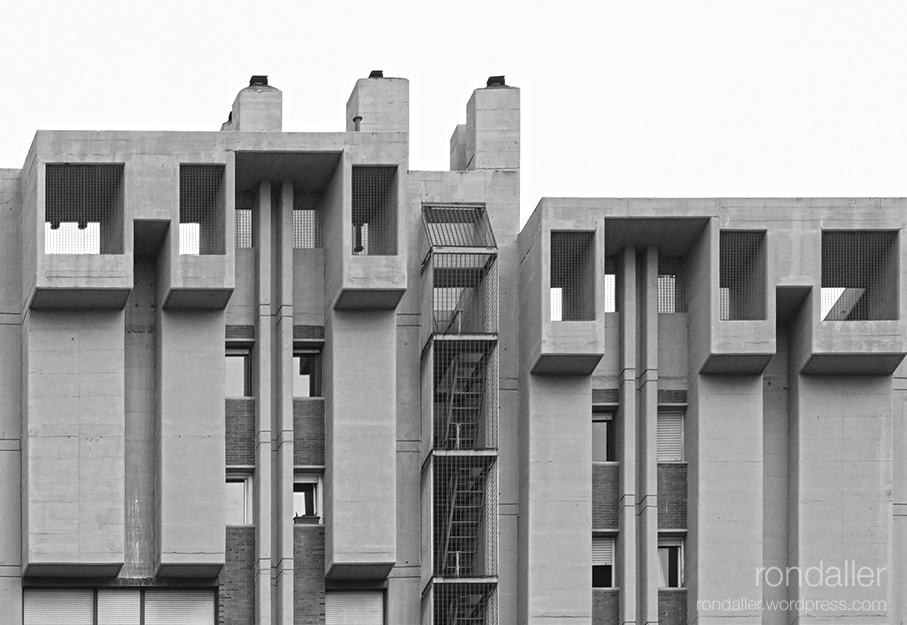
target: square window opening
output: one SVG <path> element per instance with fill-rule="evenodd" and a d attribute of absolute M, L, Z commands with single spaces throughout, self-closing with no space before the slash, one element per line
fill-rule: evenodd
<path fill-rule="evenodd" d="M 179 251 L 180 255 L 203 255 L 224 254 L 225 223 L 224 188 L 224 165 L 180 165 L 180 208 Z"/>
<path fill-rule="evenodd" d="M 549 308 L 551 321 L 589 321 L 595 319 L 594 244 L 594 232 L 560 231 L 552 231 L 550 243 L 550 299 Z"/>
<path fill-rule="evenodd" d="M 123 164 L 46 164 L 45 169 L 45 203 L 44 254 L 123 254 L 124 221 L 123 208 Z"/>
<path fill-rule="evenodd" d="M 897 233 L 892 231 L 822 231 L 822 264 L 820 302 L 821 319 L 828 321 L 897 320 L 898 273 Z"/>

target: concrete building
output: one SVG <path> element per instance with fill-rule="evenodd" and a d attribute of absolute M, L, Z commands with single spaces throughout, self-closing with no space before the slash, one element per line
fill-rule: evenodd
<path fill-rule="evenodd" d="M 450 171 L 410 171 L 408 81 L 375 73 L 357 82 L 347 105 L 344 133 L 282 132 L 282 93 L 258 75 L 240 92 L 220 133 L 38 131 L 21 170 L 0 170 L 0 623 L 43 625 L 350 624 L 495 625 L 699 623 L 899 623 L 907 619 L 907 431 L 904 426 L 905 286 L 905 200 L 662 200 L 544 199 L 519 231 L 520 92 L 495 76 L 473 94 L 450 142 Z"/>

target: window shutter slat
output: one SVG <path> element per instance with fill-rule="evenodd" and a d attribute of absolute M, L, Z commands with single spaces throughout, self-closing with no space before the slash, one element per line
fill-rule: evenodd
<path fill-rule="evenodd" d="M 383 592 L 350 591 L 352 592 L 326 592 L 325 621 L 326 625 L 383 625 Z"/>
<path fill-rule="evenodd" d="M 98 625 L 140 625 L 141 598 L 139 590 L 106 590 L 100 589 L 98 593 Z"/>
<path fill-rule="evenodd" d="M 609 537 L 593 537 L 592 542 L 592 562 L 593 566 L 608 565 L 613 565 L 614 539 Z"/>
<path fill-rule="evenodd" d="M 24 625 L 60 625 L 64 623 L 68 625 L 93 625 L 93 606 L 94 602 L 93 591 L 89 590 L 60 590 L 26 589 L 24 593 Z"/>
<path fill-rule="evenodd" d="M 669 412 L 659 412 L 657 420 L 657 459 L 660 462 L 683 461 L 683 411 L 671 411 Z"/>
<path fill-rule="evenodd" d="M 212 625 L 214 621 L 214 593 L 207 591 L 145 591 L 145 625 Z"/>

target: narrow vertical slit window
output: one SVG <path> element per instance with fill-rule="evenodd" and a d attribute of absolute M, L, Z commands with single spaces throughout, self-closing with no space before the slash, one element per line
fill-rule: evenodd
<path fill-rule="evenodd" d="M 357 255 L 397 255 L 397 218 L 396 167 L 380 166 L 352 166 L 352 254 Z"/>
<path fill-rule="evenodd" d="M 687 311 L 685 293 L 684 258 L 673 258 L 659 257 L 658 263 L 659 267 L 658 274 L 658 313 L 681 313 Z"/>
<path fill-rule="evenodd" d="M 551 321 L 589 321 L 595 319 L 594 251 L 594 232 L 572 231 L 552 231 L 550 249 L 550 299 L 549 308 Z"/>
<path fill-rule="evenodd" d="M 892 320 L 897 318 L 898 282 L 897 233 L 893 231 L 822 231 L 821 319 L 828 321 Z"/>
<path fill-rule="evenodd" d="M 605 411 L 595 407 L 593 410 L 592 433 L 592 456 L 593 462 L 607 462 L 616 461 L 616 449 L 614 413 L 611 411 Z"/>
<path fill-rule="evenodd" d="M 719 311 L 721 320 L 764 320 L 766 316 L 766 280 L 765 233 L 761 231 L 721 231 L 719 249 Z"/>
<path fill-rule="evenodd" d="M 296 190 L 294 194 L 293 215 L 293 249 L 313 249 L 323 247 L 323 234 L 320 207 L 321 194 Z"/>
<path fill-rule="evenodd" d="M 223 187 L 224 165 L 180 165 L 180 204 L 179 253 L 183 255 L 201 255 L 224 254 L 225 225 L 224 220 L 224 192 Z"/>
<path fill-rule="evenodd" d="M 613 588 L 615 585 L 614 572 L 614 547 L 615 541 L 613 537 L 607 536 L 593 536 L 592 541 L 592 588 Z"/>
<path fill-rule="evenodd" d="M 123 164 L 46 164 L 45 169 L 45 203 L 44 250 L 46 254 L 121 254 L 123 250 Z"/>
<path fill-rule="evenodd" d="M 616 270 L 617 264 L 615 256 L 610 256 L 605 258 L 604 287 L 604 313 L 611 313 L 617 312 L 617 280 Z"/>

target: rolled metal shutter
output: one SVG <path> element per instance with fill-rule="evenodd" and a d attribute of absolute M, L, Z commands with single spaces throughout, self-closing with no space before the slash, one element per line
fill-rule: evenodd
<path fill-rule="evenodd" d="M 24 594 L 24 625 L 93 625 L 94 618 L 94 594 L 92 590 L 67 590 L 25 589 Z"/>
<path fill-rule="evenodd" d="M 384 625 L 384 591 L 328 591 L 326 595 L 325 620 L 326 625 Z"/>
<path fill-rule="evenodd" d="M 683 411 L 664 411 L 657 414 L 657 462 L 683 461 Z"/>
<path fill-rule="evenodd" d="M 97 625 L 141 625 L 141 591 L 137 589 L 133 590 L 110 590 L 98 589 L 97 606 L 98 616 Z"/>
<path fill-rule="evenodd" d="M 608 565 L 613 565 L 614 539 L 609 537 L 593 537 L 592 542 L 592 562 L 593 566 Z"/>
<path fill-rule="evenodd" d="M 214 625 L 215 619 L 214 608 L 215 604 L 213 591 L 158 591 L 146 590 L 145 595 L 145 608 L 144 625 Z"/>

